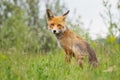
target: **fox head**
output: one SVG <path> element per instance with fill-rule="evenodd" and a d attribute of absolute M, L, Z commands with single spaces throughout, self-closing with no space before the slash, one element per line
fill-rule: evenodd
<path fill-rule="evenodd" d="M 51 31 L 55 34 L 56 34 L 56 35 L 64 32 L 67 28 L 65 22 L 66 16 L 69 12 L 69 10 L 64 14 L 61 16 L 55 16 L 50 9 L 48 9 L 46 10 L 47 14 L 48 26 Z"/>

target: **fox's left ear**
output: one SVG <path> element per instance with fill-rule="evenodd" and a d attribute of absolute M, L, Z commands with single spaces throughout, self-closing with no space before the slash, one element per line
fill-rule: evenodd
<path fill-rule="evenodd" d="M 67 14 L 71 11 L 68 10 L 67 12 L 63 14 L 63 20 L 65 21 Z"/>
<path fill-rule="evenodd" d="M 62 15 L 65 16 L 71 11 L 69 9 L 67 12 Z"/>

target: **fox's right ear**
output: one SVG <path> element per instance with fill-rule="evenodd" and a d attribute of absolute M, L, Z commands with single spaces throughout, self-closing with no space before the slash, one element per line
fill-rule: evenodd
<path fill-rule="evenodd" d="M 48 20 L 52 20 L 50 19 L 54 18 L 54 15 L 50 9 L 46 9 L 46 13 L 47 13 Z"/>

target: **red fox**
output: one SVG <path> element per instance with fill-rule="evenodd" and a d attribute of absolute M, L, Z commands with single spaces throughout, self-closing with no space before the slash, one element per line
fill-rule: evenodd
<path fill-rule="evenodd" d="M 54 34 L 56 37 L 61 46 L 64 50 L 66 54 L 65 55 L 65 60 L 68 62 L 72 61 L 71 60 L 72 55 L 74 57 L 75 57 L 78 63 L 81 67 L 83 67 L 84 59 L 84 58 L 87 54 L 89 57 L 89 62 L 93 67 L 97 67 L 98 66 L 98 62 L 95 51 L 94 51 L 88 43 L 78 35 L 74 32 L 70 30 L 67 26 L 65 21 L 66 17 L 69 12 L 69 10 L 64 14 L 61 16 L 55 16 L 50 9 L 48 9 L 46 10 L 47 16 L 47 22 L 50 29 Z"/>

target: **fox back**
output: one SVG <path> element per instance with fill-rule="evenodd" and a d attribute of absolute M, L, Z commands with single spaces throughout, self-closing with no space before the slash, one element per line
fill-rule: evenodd
<path fill-rule="evenodd" d="M 98 65 L 98 62 L 95 51 L 94 51 L 88 43 L 77 34 L 69 29 L 68 28 L 65 22 L 66 17 L 69 12 L 68 10 L 65 14 L 64 14 L 61 16 L 56 16 L 50 11 L 52 10 L 47 9 L 48 24 L 49 28 L 57 38 L 57 39 L 61 46 L 64 50 L 66 54 L 65 53 L 65 58 L 67 62 L 70 62 L 72 56 L 75 57 L 78 63 L 82 68 L 84 61 L 85 60 L 83 60 L 85 56 L 89 54 L 89 60 L 90 64 L 91 64 L 95 67 L 99 66 Z"/>

